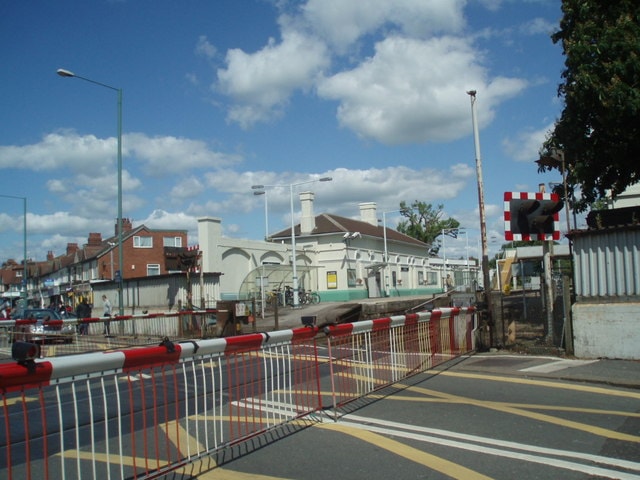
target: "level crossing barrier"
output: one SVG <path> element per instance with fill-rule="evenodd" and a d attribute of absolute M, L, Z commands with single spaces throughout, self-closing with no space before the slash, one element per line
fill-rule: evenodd
<path fill-rule="evenodd" d="M 10 357 L 12 343 L 15 339 L 39 344 L 42 357 L 51 357 L 105 350 L 157 344 L 163 339 L 182 340 L 194 338 L 202 339 L 220 336 L 221 327 L 218 323 L 219 311 L 215 309 L 156 313 L 133 315 L 120 315 L 111 317 L 71 318 L 47 321 L 43 330 L 43 323 L 33 319 L 0 320 L 0 357 Z M 37 325 L 40 330 L 34 329 Z"/>
<path fill-rule="evenodd" d="M 294 421 L 314 421 L 314 416 L 333 413 L 338 421 L 339 409 L 355 399 L 473 349 L 474 309 L 454 308 L 320 328 L 315 326 L 222 338 L 173 342 L 167 339 L 153 346 L 40 359 L 37 345 L 24 342 L 14 344 L 15 363 L 0 364 L 0 477 L 9 479 L 110 478 L 156 478 L 186 468 L 213 468 L 206 460 L 218 452 Z"/>

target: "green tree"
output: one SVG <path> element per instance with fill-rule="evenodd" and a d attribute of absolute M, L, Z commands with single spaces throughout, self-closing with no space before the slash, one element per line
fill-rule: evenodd
<path fill-rule="evenodd" d="M 409 206 L 404 200 L 400 204 L 400 214 L 407 219 L 400 221 L 397 227 L 398 231 L 428 244 L 433 244 L 438 236 L 442 234 L 443 228 L 452 231 L 459 228 L 460 224 L 457 220 L 451 218 L 441 219 L 444 214 L 443 209 L 443 205 L 439 205 L 435 208 L 430 204 L 416 200 Z M 457 231 L 451 233 L 457 234 Z"/>
<path fill-rule="evenodd" d="M 553 43 L 561 43 L 565 57 L 565 68 L 562 73 L 563 83 L 559 85 L 558 94 L 564 101 L 564 109 L 544 145 L 540 155 L 548 155 L 554 148 L 563 150 L 570 193 L 578 186 L 583 197 L 574 207 L 579 211 L 585 211 L 590 204 L 605 196 L 609 188 L 614 196 L 640 180 L 640 56 L 640 3 L 636 0 L 616 0 L 609 2 L 598 0 L 562 0 L 563 15 L 559 30 L 551 36 Z M 550 166 L 540 166 L 539 171 L 561 169 L 560 165 Z"/>

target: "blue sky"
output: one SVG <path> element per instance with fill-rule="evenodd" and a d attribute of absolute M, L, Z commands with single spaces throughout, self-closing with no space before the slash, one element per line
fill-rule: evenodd
<path fill-rule="evenodd" d="M 560 0 L 188 0 L 82 0 L 32 1 L 6 0 L 0 3 L 0 169 L 2 194 L 28 198 L 28 258 L 44 260 L 48 251 L 63 255 L 69 242 L 86 243 L 90 231 L 112 236 L 117 213 L 116 148 L 117 92 L 81 80 L 56 76 L 58 67 L 123 90 L 123 215 L 137 225 L 188 230 L 190 244 L 197 243 L 197 217 L 220 216 L 226 236 L 261 240 L 265 232 L 264 198 L 252 195 L 253 184 L 286 185 L 329 176 L 334 180 L 295 188 L 315 191 L 315 212 L 359 217 L 358 203 L 376 202 L 379 214 L 396 210 L 400 202 L 418 200 L 438 206 L 468 229 L 469 254 L 478 256 L 479 219 L 474 145 L 469 90 L 477 90 L 477 110 L 490 252 L 495 252 L 504 242 L 502 214 L 504 191 L 537 191 L 539 183 L 560 182 L 560 173 L 537 174 L 538 149 L 563 107 L 556 94 L 565 58 L 549 38 L 561 19 Z M 22 258 L 22 201 L 0 197 L 0 261 Z M 268 222 L 271 233 L 290 225 L 289 187 L 268 191 Z M 399 218 L 388 212 L 386 225 L 395 226 Z M 465 248 L 447 240 L 447 249 Z"/>

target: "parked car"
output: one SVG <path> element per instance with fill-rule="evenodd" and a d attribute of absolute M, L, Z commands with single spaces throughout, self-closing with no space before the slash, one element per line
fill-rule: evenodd
<path fill-rule="evenodd" d="M 58 311 L 52 309 L 31 308 L 15 311 L 12 315 L 12 320 L 15 320 L 15 326 L 12 341 L 39 342 L 47 342 L 62 341 L 66 343 L 72 343 L 76 333 L 75 323 L 64 320 Z"/>

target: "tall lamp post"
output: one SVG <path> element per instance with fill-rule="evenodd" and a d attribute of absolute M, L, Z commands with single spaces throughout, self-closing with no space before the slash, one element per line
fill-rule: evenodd
<path fill-rule="evenodd" d="M 317 182 L 324 182 L 331 181 L 332 177 L 321 177 L 323 178 L 294 183 L 287 185 L 253 185 L 251 189 L 265 191 L 266 188 L 288 187 L 290 194 L 291 233 L 292 263 L 292 272 L 293 304 L 293 308 L 299 308 L 299 301 L 298 282 L 296 256 L 297 256 L 296 249 L 295 227 L 294 208 L 293 195 L 294 187 Z M 257 192 L 253 194 L 258 194 Z"/>
<path fill-rule="evenodd" d="M 28 273 L 27 264 L 27 198 L 18 196 L 6 195 L 2 194 L 0 197 L 7 198 L 22 200 L 23 202 L 23 288 L 21 295 L 25 302 L 26 307 L 27 291 L 27 277 Z"/>
<path fill-rule="evenodd" d="M 482 163 L 481 159 L 479 135 L 476 116 L 476 90 L 471 90 L 466 92 L 470 97 L 475 150 L 479 210 L 480 218 L 480 228 L 482 248 L 482 262 L 483 282 L 485 301 L 487 310 L 490 335 L 490 342 L 493 346 L 494 339 L 493 320 L 491 300 L 491 290 L 489 269 L 488 250 L 484 196 L 484 192 L 482 172 Z"/>
<path fill-rule="evenodd" d="M 117 199 L 118 209 L 117 218 L 118 252 L 118 262 L 119 274 L 116 276 L 118 281 L 118 297 L 119 315 L 124 315 L 123 296 L 123 261 L 122 200 L 122 89 L 111 86 L 85 77 L 80 76 L 66 69 L 58 69 L 57 74 L 63 77 L 68 77 L 77 78 L 103 87 L 117 92 Z"/>
<path fill-rule="evenodd" d="M 265 219 L 265 238 L 264 236 L 265 241 L 267 241 L 269 236 L 268 233 L 269 230 L 268 225 L 268 198 L 266 190 L 258 190 L 253 192 L 255 196 L 257 196 L 264 195 L 264 199 Z M 255 191 L 255 187 L 260 187 L 255 185 L 252 187 Z"/>

